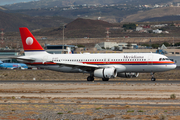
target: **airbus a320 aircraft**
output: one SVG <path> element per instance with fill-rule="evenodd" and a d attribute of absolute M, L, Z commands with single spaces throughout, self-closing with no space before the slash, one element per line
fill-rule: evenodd
<path fill-rule="evenodd" d="M 159 72 L 171 70 L 176 68 L 176 64 L 163 55 L 151 53 L 126 53 L 96 54 L 92 54 L 88 53 L 84 54 L 50 54 L 45 51 L 27 28 L 20 28 L 19 27 L 22 40 L 25 56 L 18 57 L 17 59 L 23 63 L 42 68 L 56 71 L 72 73 L 88 73 L 91 75 L 87 77 L 87 81 L 94 81 L 94 77 L 102 78 L 103 81 L 107 81 L 111 78 L 120 77 L 129 78 L 134 77 L 138 77 L 139 73 L 152 73 L 152 77 L 151 80 L 154 81 L 156 80 L 154 76 L 154 72 Z"/>

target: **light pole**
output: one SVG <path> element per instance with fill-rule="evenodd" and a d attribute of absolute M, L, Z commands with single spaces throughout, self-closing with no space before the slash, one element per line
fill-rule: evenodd
<path fill-rule="evenodd" d="M 64 52 L 64 23 L 63 25 L 63 54 Z"/>

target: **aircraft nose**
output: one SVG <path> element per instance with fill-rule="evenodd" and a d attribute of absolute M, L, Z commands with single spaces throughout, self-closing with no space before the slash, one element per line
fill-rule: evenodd
<path fill-rule="evenodd" d="M 172 66 L 171 64 L 171 69 L 175 69 L 177 66 L 177 64 L 175 62 Z"/>
<path fill-rule="evenodd" d="M 172 63 L 172 64 L 166 66 L 166 70 L 172 70 L 176 68 L 177 67 L 176 63 Z"/>
<path fill-rule="evenodd" d="M 177 64 L 175 63 L 174 70 L 177 66 Z"/>

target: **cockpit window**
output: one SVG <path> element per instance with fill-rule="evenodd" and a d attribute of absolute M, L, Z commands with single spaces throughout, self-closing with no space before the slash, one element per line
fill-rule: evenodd
<path fill-rule="evenodd" d="M 170 61 L 170 59 L 168 58 L 159 58 L 159 61 Z"/>

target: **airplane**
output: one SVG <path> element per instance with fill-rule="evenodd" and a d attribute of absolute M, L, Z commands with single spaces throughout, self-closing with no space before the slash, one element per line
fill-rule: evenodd
<path fill-rule="evenodd" d="M 0 59 L 0 68 L 7 69 L 28 69 L 28 66 L 26 64 L 18 63 L 3 63 Z"/>
<path fill-rule="evenodd" d="M 161 54 L 151 53 L 110 53 L 92 54 L 88 53 L 84 54 L 50 54 L 45 51 L 32 34 L 28 29 L 29 28 L 22 27 L 24 28 L 19 28 L 21 36 L 23 46 L 25 54 L 25 56 L 21 56 L 16 58 L 17 60 L 26 64 L 38 67 L 45 69 L 63 72 L 72 73 L 86 73 L 91 74 L 87 77 L 87 81 L 94 81 L 94 77 L 102 78 L 103 81 L 109 81 L 109 79 L 119 77 L 127 78 L 138 77 L 139 73 L 151 73 L 152 75 L 151 81 L 155 81 L 154 73 L 166 71 L 175 69 L 176 68 L 176 64 L 167 57 Z"/>

